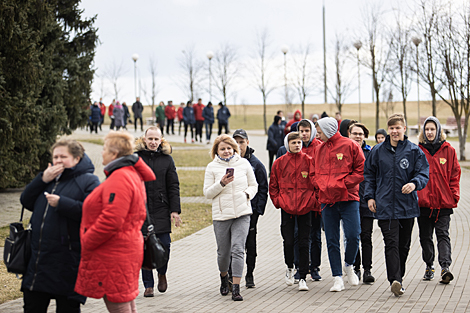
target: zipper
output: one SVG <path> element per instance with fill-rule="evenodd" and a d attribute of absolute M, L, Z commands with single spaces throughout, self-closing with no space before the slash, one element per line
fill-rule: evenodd
<path fill-rule="evenodd" d="M 392 200 L 393 206 L 392 205 L 393 210 L 393 217 L 395 220 L 395 194 L 396 176 L 396 170 L 395 172 L 396 166 L 396 155 L 398 151 L 395 147 L 395 152 L 393 155 L 393 189 L 392 187 L 393 193 L 392 191 L 393 197 L 393 202 Z M 398 149 L 398 144 L 397 147 Z"/>
<path fill-rule="evenodd" d="M 33 278 L 30 289 L 30 291 L 33 291 L 33 288 L 37 275 L 38 264 L 41 251 L 41 249 L 42 235 L 45 222 L 45 218 L 46 216 L 50 205 L 48 203 L 44 212 L 42 221 L 40 229 L 40 234 L 38 246 L 38 253 L 36 259 L 35 266 L 35 270 Z M 54 186 L 51 192 L 53 195 L 59 183 L 59 181 L 57 181 Z"/>

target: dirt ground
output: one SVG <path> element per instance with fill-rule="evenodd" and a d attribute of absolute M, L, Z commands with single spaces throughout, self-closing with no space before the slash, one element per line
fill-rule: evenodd
<path fill-rule="evenodd" d="M 6 226 L 13 222 L 18 221 L 20 217 L 21 208 L 20 197 L 23 190 L 17 189 L 12 190 L 8 190 L 0 192 L 0 205 L 1 211 L 0 227 Z M 29 219 L 31 215 L 30 211 L 25 210 L 24 219 Z"/>

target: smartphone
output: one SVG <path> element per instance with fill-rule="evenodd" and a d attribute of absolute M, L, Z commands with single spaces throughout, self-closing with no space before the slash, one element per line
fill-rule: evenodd
<path fill-rule="evenodd" d="M 232 177 L 234 174 L 234 168 L 227 168 L 226 170 L 226 174 L 228 174 L 228 177 Z"/>

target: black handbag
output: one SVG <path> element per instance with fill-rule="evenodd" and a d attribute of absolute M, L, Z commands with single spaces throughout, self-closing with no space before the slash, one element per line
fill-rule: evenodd
<path fill-rule="evenodd" d="M 25 274 L 31 255 L 31 233 L 32 231 L 30 226 L 25 230 L 22 221 L 23 219 L 24 207 L 22 207 L 20 218 L 19 222 L 11 223 L 10 226 L 10 232 L 9 236 L 5 239 L 4 252 L 3 259 L 6 266 L 8 272 L 18 274 Z"/>
<path fill-rule="evenodd" d="M 154 230 L 154 226 L 151 224 L 149 216 L 148 208 L 146 206 L 147 212 L 147 219 L 148 223 L 147 232 L 147 236 L 144 237 L 144 256 L 143 261 L 142 268 L 146 270 L 151 270 L 163 267 L 167 263 L 169 258 L 167 249 L 156 235 Z"/>

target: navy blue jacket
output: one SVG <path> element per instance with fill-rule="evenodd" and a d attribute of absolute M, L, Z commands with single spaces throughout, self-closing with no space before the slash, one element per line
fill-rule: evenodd
<path fill-rule="evenodd" d="M 418 204 L 417 190 L 423 189 L 426 185 L 429 179 L 429 165 L 425 155 L 417 145 L 409 141 L 405 135 L 405 141 L 399 141 L 396 148 L 391 147 L 390 136 L 388 134 L 384 142 L 374 147 L 366 161 L 364 173 L 365 185 L 364 200 L 374 199 L 376 201 L 377 211 L 374 216 L 379 220 L 400 219 L 412 218 L 420 216 L 420 210 Z M 400 191 L 406 183 L 414 183 L 416 188 L 411 194 L 404 194 Z"/>
<path fill-rule="evenodd" d="M 287 153 L 287 150 L 285 146 L 283 144 L 278 150 L 276 155 L 276 159 L 279 158 Z"/>
<path fill-rule="evenodd" d="M 367 200 L 364 199 L 365 181 L 362 181 L 359 186 L 360 207 L 360 216 L 363 217 L 374 217 L 374 213 L 368 208 L 368 204 Z M 364 142 L 362 149 L 365 159 L 367 160 L 369 156 L 371 151 L 371 147 Z"/>
<path fill-rule="evenodd" d="M 22 290 L 26 289 L 58 295 L 62 295 L 85 304 L 86 298 L 74 292 L 74 288 L 77 276 L 80 259 L 80 250 L 81 250 L 79 233 L 82 213 L 82 205 L 84 200 L 99 184 L 99 178 L 92 174 L 95 168 L 86 154 L 83 159 L 73 168 L 64 170 L 59 179 L 45 184 L 42 179 L 43 173 L 38 174 L 22 193 L 20 200 L 25 208 L 33 212 L 31 217 L 32 233 L 32 239 L 31 243 L 32 255 L 22 282 Z M 57 207 L 52 207 L 48 205 L 44 192 L 60 195 L 60 199 Z"/>
<path fill-rule="evenodd" d="M 258 184 L 258 191 L 254 198 L 251 201 L 252 210 L 257 211 L 260 215 L 264 214 L 268 196 L 268 186 L 267 173 L 265 167 L 262 163 L 253 153 L 254 149 L 247 147 L 244 158 L 248 160 L 252 167 Z"/>
<path fill-rule="evenodd" d="M 202 113 L 202 117 L 204 118 L 204 123 L 207 124 L 213 124 L 214 122 L 214 114 L 213 107 L 205 106 Z"/>
<path fill-rule="evenodd" d="M 274 123 L 269 127 L 268 131 L 267 150 L 277 152 L 280 147 L 284 145 L 284 128 L 280 125 Z"/>
<path fill-rule="evenodd" d="M 228 122 L 228 120 L 231 115 L 229 110 L 224 104 L 217 112 L 217 118 L 219 123 L 222 124 L 227 124 Z"/>
<path fill-rule="evenodd" d="M 196 122 L 194 114 L 194 109 L 190 106 L 186 106 L 183 110 L 183 120 L 185 124 L 195 124 Z"/>
<path fill-rule="evenodd" d="M 91 114 L 90 112 L 91 121 L 92 123 L 96 123 L 100 122 L 101 118 L 101 109 L 96 105 L 92 105 L 91 108 Z"/>

